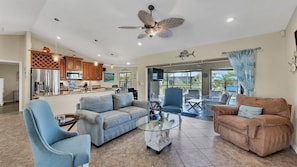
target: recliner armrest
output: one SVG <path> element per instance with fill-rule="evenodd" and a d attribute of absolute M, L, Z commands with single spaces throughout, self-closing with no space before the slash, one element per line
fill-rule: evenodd
<path fill-rule="evenodd" d="M 236 106 L 235 108 L 235 106 L 221 105 L 215 105 L 211 107 L 211 109 L 214 113 L 216 115 L 237 115 L 238 113 L 238 109 L 240 109 Z"/>
<path fill-rule="evenodd" d="M 287 126 L 291 133 L 293 133 L 293 126 L 289 119 L 286 118 L 281 116 L 275 115 L 261 115 L 254 117 L 249 120 L 249 137 L 254 138 L 255 138 L 257 131 L 259 127 L 265 127 L 282 126 Z"/>
<path fill-rule="evenodd" d="M 220 105 L 215 105 L 211 107 L 211 109 L 214 113 L 213 121 L 214 123 L 214 131 L 218 133 L 220 133 L 219 130 L 219 124 L 218 117 L 221 115 L 237 115 L 238 111 L 239 108 L 234 106 Z"/>
<path fill-rule="evenodd" d="M 77 109 L 76 114 L 79 115 L 79 119 L 83 119 L 88 121 L 89 122 L 94 124 L 98 123 L 103 122 L 103 117 L 98 113 L 86 110 L 78 110 Z"/>

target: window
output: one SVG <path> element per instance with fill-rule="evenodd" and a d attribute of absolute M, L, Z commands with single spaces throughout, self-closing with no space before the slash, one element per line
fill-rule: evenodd
<path fill-rule="evenodd" d="M 120 72 L 119 75 L 119 87 L 120 87 L 122 91 L 126 92 L 129 90 L 127 89 L 132 87 L 132 73 L 130 72 Z"/>
<path fill-rule="evenodd" d="M 224 91 L 237 93 L 239 88 L 237 78 L 234 71 L 232 70 L 227 70 L 223 69 L 225 70 L 212 70 L 211 73 L 211 90 L 221 91 L 224 92 Z"/>
<path fill-rule="evenodd" d="M 201 71 L 190 71 L 186 72 L 174 72 L 164 73 L 164 78 L 162 81 L 160 89 L 161 89 L 160 92 L 161 95 L 164 95 L 165 89 L 169 87 L 178 87 L 183 89 L 183 92 L 187 92 L 190 89 L 201 89 L 202 84 Z"/>

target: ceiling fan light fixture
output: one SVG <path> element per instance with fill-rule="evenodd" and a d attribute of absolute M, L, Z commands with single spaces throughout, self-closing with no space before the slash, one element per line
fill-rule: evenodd
<path fill-rule="evenodd" d="M 156 8 L 152 5 L 149 5 L 148 8 L 150 12 L 150 13 L 141 9 L 138 13 L 138 17 L 144 25 L 145 26 L 121 26 L 118 28 L 131 29 L 144 29 L 145 31 L 137 36 L 138 39 L 141 39 L 145 37 L 152 37 L 156 35 L 157 35 L 162 38 L 167 38 L 171 36 L 172 36 L 172 32 L 164 34 L 164 33 L 161 32 L 167 32 L 171 31 L 168 29 L 173 28 L 179 26 L 182 24 L 183 24 L 184 20 L 183 18 L 170 18 L 164 19 L 160 21 L 154 21 L 153 17 L 152 16 L 152 11 Z"/>

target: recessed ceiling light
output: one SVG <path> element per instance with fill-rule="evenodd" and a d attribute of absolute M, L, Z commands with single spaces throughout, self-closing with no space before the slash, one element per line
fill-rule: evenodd
<path fill-rule="evenodd" d="M 129 65 L 132 63 L 128 62 L 125 64 Z"/>
<path fill-rule="evenodd" d="M 55 37 L 59 40 L 62 38 L 59 36 Z"/>
<path fill-rule="evenodd" d="M 102 55 L 99 54 L 96 56 L 100 57 Z"/>
<path fill-rule="evenodd" d="M 138 42 L 138 46 L 142 46 L 142 43 L 140 42 Z"/>
<path fill-rule="evenodd" d="M 226 22 L 229 23 L 234 21 L 234 18 L 232 17 L 230 17 L 226 19 Z"/>

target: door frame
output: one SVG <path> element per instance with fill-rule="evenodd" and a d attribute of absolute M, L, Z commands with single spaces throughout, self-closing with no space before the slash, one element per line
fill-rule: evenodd
<path fill-rule="evenodd" d="M 15 64 L 13 65 L 17 64 L 19 68 L 19 77 L 18 75 L 19 83 L 19 112 L 23 111 L 22 110 L 22 89 L 23 85 L 22 78 L 23 73 L 22 70 L 22 62 L 20 61 L 3 60 L 0 60 L 0 64 L 6 64 L 4 65 Z"/>

